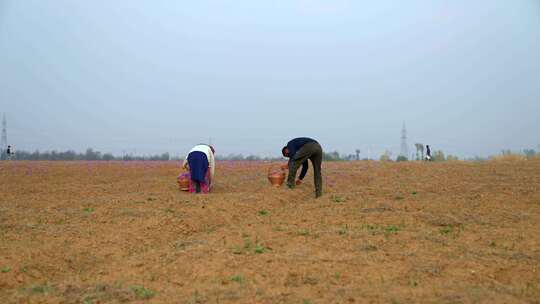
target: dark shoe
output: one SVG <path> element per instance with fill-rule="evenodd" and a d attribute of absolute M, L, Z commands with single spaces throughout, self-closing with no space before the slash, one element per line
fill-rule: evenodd
<path fill-rule="evenodd" d="M 195 185 L 195 187 L 196 193 L 200 193 L 201 191 L 201 187 L 200 182 L 196 182 Z"/>
<path fill-rule="evenodd" d="M 287 184 L 288 188 L 293 189 L 295 188 L 295 184 L 293 182 L 292 184 L 288 183 Z"/>
<path fill-rule="evenodd" d="M 316 192 L 315 196 L 317 197 L 315 198 L 318 198 L 322 196 L 322 193 L 320 192 Z"/>

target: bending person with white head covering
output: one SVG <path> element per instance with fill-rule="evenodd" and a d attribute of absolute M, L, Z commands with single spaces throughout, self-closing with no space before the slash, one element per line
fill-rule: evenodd
<path fill-rule="evenodd" d="M 214 178 L 215 166 L 215 150 L 212 146 L 204 144 L 199 144 L 191 149 L 185 159 L 182 166 L 190 171 L 190 178 L 189 193 L 208 193 L 212 186 Z"/>

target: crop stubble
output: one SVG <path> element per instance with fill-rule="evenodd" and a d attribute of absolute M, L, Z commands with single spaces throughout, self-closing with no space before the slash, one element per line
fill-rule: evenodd
<path fill-rule="evenodd" d="M 504 162 L 389 163 L 379 162 L 329 162 L 324 164 L 325 196 L 314 199 L 312 176 L 308 174 L 305 183 L 293 191 L 270 186 L 265 175 L 270 164 L 262 162 L 218 162 L 215 191 L 208 195 L 192 195 L 179 191 L 175 182 L 180 166 L 174 162 L 1 162 L 0 167 L 0 296 L 2 303 L 112 303 L 130 301 L 147 301 L 158 303 L 361 303 L 375 302 L 492 303 L 524 302 L 537 303 L 540 298 L 540 160 Z"/>

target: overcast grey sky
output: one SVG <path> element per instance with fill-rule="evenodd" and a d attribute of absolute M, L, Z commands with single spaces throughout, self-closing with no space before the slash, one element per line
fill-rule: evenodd
<path fill-rule="evenodd" d="M 373 157 L 388 149 L 399 154 L 401 126 L 404 120 L 407 125 L 410 151 L 415 142 L 427 143 L 448 153 L 466 156 L 496 154 L 502 149 L 538 148 L 540 139 L 540 0 L 455 0 L 361 1 L 331 0 L 236 1 L 34 0 L 0 0 L 0 113 L 5 112 L 8 119 L 8 140 L 17 149 L 63 150 L 72 149 L 82 151 L 88 147 L 117 154 L 124 152 L 184 154 L 192 145 L 212 139 L 219 154 L 237 153 L 279 156 L 281 147 L 292 137 L 309 136 L 318 139 L 325 149 L 349 153 L 360 147 L 364 158 L 370 148 Z"/>

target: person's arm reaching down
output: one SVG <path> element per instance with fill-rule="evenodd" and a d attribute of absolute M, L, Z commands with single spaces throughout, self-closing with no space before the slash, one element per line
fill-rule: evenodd
<path fill-rule="evenodd" d="M 183 160 L 183 165 L 181 166 L 185 169 L 188 169 L 188 156 L 186 156 L 184 162 Z"/>
<path fill-rule="evenodd" d="M 300 172 L 299 180 L 303 180 L 306 174 L 307 174 L 308 168 L 309 167 L 308 160 L 306 160 L 302 165 L 301 174 Z"/>
<path fill-rule="evenodd" d="M 214 182 L 215 164 L 215 158 L 214 153 L 210 150 L 209 154 L 209 158 L 210 176 L 210 183 L 213 184 Z"/>

